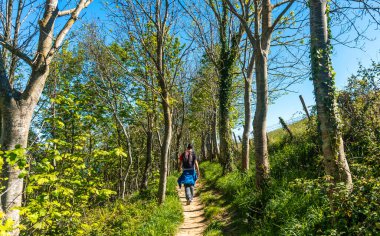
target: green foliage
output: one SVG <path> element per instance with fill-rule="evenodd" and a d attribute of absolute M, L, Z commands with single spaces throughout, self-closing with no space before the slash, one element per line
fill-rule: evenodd
<path fill-rule="evenodd" d="M 7 235 L 7 233 L 11 232 L 13 229 L 13 225 L 14 223 L 12 219 L 5 219 L 7 220 L 3 220 L 0 224 L 0 235 Z M 0 215 L 0 219 L 4 219 L 5 215 L 1 210 Z"/>
<path fill-rule="evenodd" d="M 344 140 L 348 146 L 348 155 L 354 158 L 363 159 L 369 156 L 378 154 L 380 151 L 380 92 L 380 63 L 373 62 L 371 67 L 367 68 L 360 66 L 358 73 L 352 76 L 348 79 L 348 86 L 339 95 L 338 102 L 341 112 L 343 127 Z"/>
<path fill-rule="evenodd" d="M 150 194 L 157 191 L 158 185 L 154 183 L 148 188 L 148 192 L 137 193 L 133 195 L 125 202 L 119 201 L 102 206 L 92 210 L 88 210 L 83 220 L 82 228 L 79 235 L 89 235 L 93 236 L 110 235 L 157 235 L 174 235 L 179 225 L 183 220 L 182 211 L 182 207 L 176 191 L 176 178 L 172 176 L 168 178 L 168 193 L 167 198 L 164 204 L 159 207 L 155 194 Z"/>
<path fill-rule="evenodd" d="M 37 145 L 30 149 L 32 156 L 30 163 L 30 171 L 25 180 L 27 184 L 26 189 L 27 198 L 25 206 L 21 208 L 20 214 L 22 215 L 22 234 L 27 235 L 75 235 L 81 226 L 81 219 L 85 210 L 92 205 L 101 203 L 109 199 L 115 192 L 106 188 L 104 182 L 98 173 L 98 169 L 99 159 L 97 155 L 90 156 L 82 152 L 84 145 L 87 141 L 88 135 L 81 133 L 75 133 L 72 137 L 71 142 L 57 138 L 46 140 L 44 144 Z M 55 102 L 62 104 L 63 114 L 69 114 L 74 117 L 73 121 L 79 129 L 89 118 L 80 115 L 74 101 L 70 98 L 58 97 Z M 126 155 L 120 149 L 116 149 L 106 154 L 110 156 Z M 54 127 L 57 134 L 64 131 L 65 125 Z M 55 122 L 61 118 L 51 118 L 46 122 Z"/>
<path fill-rule="evenodd" d="M 26 189 L 27 198 L 25 206 L 21 208 L 20 214 L 22 215 L 22 235 L 74 235 L 77 230 L 82 224 L 81 219 L 84 211 L 89 207 L 95 204 L 101 203 L 109 199 L 115 192 L 106 188 L 102 180 L 94 167 L 90 165 L 88 160 L 85 155 L 60 152 L 60 145 L 65 145 L 66 143 L 56 139 L 48 140 L 44 146 L 38 146 L 41 157 L 37 157 L 31 161 L 31 169 L 30 174 L 25 180 L 27 184 Z"/>
<path fill-rule="evenodd" d="M 222 217 L 226 214 L 225 201 L 220 194 L 216 193 L 214 190 L 210 189 L 211 182 L 206 182 L 207 186 L 201 189 L 200 190 L 200 198 L 205 207 L 204 209 L 205 215 L 209 223 L 203 235 L 222 235 L 222 230 L 225 226 L 226 221 Z M 216 165 L 216 170 L 221 165 Z"/>
<path fill-rule="evenodd" d="M 218 229 L 208 229 L 210 230 L 205 230 L 207 231 L 203 234 L 206 236 L 217 236 L 222 235 L 222 232 Z"/>
<path fill-rule="evenodd" d="M 25 153 L 25 149 L 20 146 L 21 145 L 16 145 L 16 146 L 13 150 L 5 151 L 0 152 L 0 154 L 8 165 L 16 166 L 21 170 L 25 169 L 27 166 L 27 161 Z"/>
<path fill-rule="evenodd" d="M 17 167 L 21 171 L 19 175 L 20 178 L 24 178 L 27 173 L 28 173 L 27 169 L 29 166 L 28 162 L 25 148 L 23 148 L 17 144 L 13 150 L 3 151 L 0 148 L 0 168 L 4 170 L 6 167 L 6 165 L 11 165 Z M 0 219 L 3 219 L 0 225 L 0 235 L 6 235 L 13 230 L 14 221 L 11 219 L 5 219 L 5 213 L 2 211 L 0 211 Z M 6 188 L 5 184 L 0 185 L 0 192 L 3 194 Z M 7 179 L 6 177 L 0 176 L 0 182 L 6 183 Z"/>
<path fill-rule="evenodd" d="M 317 135 L 317 125 L 314 119 L 310 123 L 305 120 L 290 126 L 295 136 L 291 142 L 284 131 L 280 130 L 269 133 L 271 165 L 271 178 L 269 184 L 263 191 L 256 189 L 254 182 L 254 170 L 244 174 L 237 171 L 222 176 L 220 164 L 205 162 L 201 164 L 204 178 L 208 186 L 216 189 L 221 195 L 224 207 L 228 209 L 228 214 L 231 218 L 228 224 L 220 220 L 211 224 L 219 226 L 215 228 L 210 227 L 210 236 L 217 229 L 219 234 L 260 235 L 378 235 L 380 231 L 379 219 L 380 205 L 380 185 L 379 170 L 380 156 L 373 154 L 361 159 L 349 159 L 351 170 L 354 176 L 359 176 L 354 181 L 354 191 L 349 195 L 343 185 L 339 185 L 332 197 L 333 201 L 329 201 L 329 185 L 323 175 L 322 157 L 320 155 L 320 142 Z M 212 218 L 216 209 L 211 208 L 207 211 Z M 203 199 L 207 203 L 212 201 L 210 196 L 206 195 Z M 371 149 L 371 145 L 364 147 L 367 151 Z"/>

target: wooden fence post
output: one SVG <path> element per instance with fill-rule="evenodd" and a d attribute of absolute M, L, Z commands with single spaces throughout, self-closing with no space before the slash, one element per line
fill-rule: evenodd
<path fill-rule="evenodd" d="M 311 120 L 309 119 L 311 119 L 307 108 L 303 98 L 302 95 L 299 95 L 299 97 L 301 101 L 303 108 L 307 116 L 309 121 Z"/>
<path fill-rule="evenodd" d="M 283 119 L 284 118 L 279 117 L 280 122 L 283 128 L 283 129 L 287 131 L 291 137 L 292 139 L 293 137 L 293 135 L 291 131 Z"/>

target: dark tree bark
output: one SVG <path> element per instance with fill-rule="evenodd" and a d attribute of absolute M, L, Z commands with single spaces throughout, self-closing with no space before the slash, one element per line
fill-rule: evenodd
<path fill-rule="evenodd" d="M 351 191 L 353 187 L 352 179 L 348 163 L 345 156 L 343 141 L 339 128 L 339 120 L 337 110 L 333 71 L 330 58 L 331 48 L 328 32 L 327 1 L 315 0 L 310 0 L 310 20 L 311 42 L 311 52 L 312 74 L 316 100 L 318 120 L 320 124 L 320 131 L 322 139 L 322 148 L 324 159 L 325 173 L 331 178 L 330 181 L 334 183 L 344 182 L 348 190 Z"/>
<path fill-rule="evenodd" d="M 208 158 L 207 157 L 207 150 L 206 146 L 207 136 L 205 132 L 202 132 L 201 137 L 201 157 L 204 159 Z"/>
<path fill-rule="evenodd" d="M 147 134 L 146 132 L 147 137 L 146 150 L 146 160 L 144 169 L 143 174 L 141 188 L 143 190 L 147 189 L 148 185 L 148 177 L 151 169 L 152 157 L 153 139 L 153 132 L 150 130 L 148 130 Z"/>
<path fill-rule="evenodd" d="M 223 168 L 223 172 L 227 172 L 231 171 L 233 167 L 232 152 L 232 137 L 230 119 L 230 112 L 232 101 L 233 68 L 239 53 L 239 46 L 243 32 L 242 26 L 241 28 L 240 26 L 238 32 L 234 32 L 229 46 L 229 42 L 227 33 L 229 25 L 228 20 L 228 5 L 223 0 L 222 5 L 222 13 L 219 17 L 220 21 L 219 26 L 219 34 L 221 49 L 218 67 L 220 77 L 219 98 L 219 127 L 220 149 L 220 157 Z"/>

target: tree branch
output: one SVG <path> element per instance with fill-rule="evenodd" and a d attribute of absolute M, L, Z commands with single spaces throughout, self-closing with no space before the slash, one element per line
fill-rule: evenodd
<path fill-rule="evenodd" d="M 280 2 L 279 2 L 273 5 L 272 8 L 273 9 L 281 6 L 285 4 L 290 2 L 290 0 L 285 0 Z"/>
<path fill-rule="evenodd" d="M 238 13 L 234 6 L 233 5 L 230 0 L 222 0 L 226 2 L 230 11 L 237 17 L 238 17 L 247 34 L 248 37 L 252 45 L 254 45 L 255 39 L 255 38 L 251 30 L 249 25 L 248 24 L 247 20 L 247 16 L 243 13 L 243 15 Z M 241 5 L 242 10 L 243 12 L 246 10 L 247 10 L 245 5 Z"/>
<path fill-rule="evenodd" d="M 31 58 L 26 54 L 19 49 L 14 47 L 5 41 L 4 37 L 2 36 L 0 36 L 0 44 L 6 49 L 23 60 L 29 65 L 32 66 L 33 64 L 33 62 Z"/>
<path fill-rule="evenodd" d="M 11 96 L 11 86 L 8 79 L 7 80 L 6 71 L 4 65 L 3 57 L 0 57 L 0 109 L 1 109 L 4 99 L 10 96 Z"/>
<path fill-rule="evenodd" d="M 74 13 L 77 8 L 74 8 L 72 9 L 61 11 L 58 12 L 58 17 L 64 16 Z M 84 8 L 87 8 L 90 4 L 92 1 L 87 1 L 84 6 Z"/>
<path fill-rule="evenodd" d="M 213 4 L 212 0 L 209 0 L 207 3 L 210 7 L 214 13 L 216 17 L 218 22 L 219 22 L 220 25 L 222 21 L 220 12 L 216 9 L 214 4 Z"/>
<path fill-rule="evenodd" d="M 77 20 L 81 11 L 89 5 L 93 0 L 81 0 L 79 4 L 77 6 L 73 11 L 70 18 L 66 23 L 64 27 L 62 28 L 57 37 L 54 44 L 49 53 L 48 56 L 53 56 L 54 54 L 57 50 L 62 44 L 65 37 L 74 24 Z"/>
<path fill-rule="evenodd" d="M 270 28 L 268 33 L 273 31 L 275 28 L 277 24 L 278 24 L 282 17 L 289 9 L 295 1 L 296 0 L 291 0 L 286 2 L 290 2 L 288 4 L 283 10 L 277 17 Z"/>
<path fill-rule="evenodd" d="M 78 18 L 80 12 L 84 9 L 88 2 L 92 2 L 92 0 L 80 0 L 75 10 L 72 14 L 70 18 L 66 23 L 59 33 L 54 43 L 53 40 L 54 24 L 57 18 L 58 10 L 57 6 L 58 4 L 58 0 L 46 0 L 44 16 L 39 22 L 40 28 L 40 33 L 38 47 L 35 61 L 33 64 L 32 72 L 29 80 L 23 93 L 23 97 L 38 101 L 39 98 L 45 85 L 48 74 L 49 65 L 54 56 L 56 52 L 62 44 L 63 40 Z"/>

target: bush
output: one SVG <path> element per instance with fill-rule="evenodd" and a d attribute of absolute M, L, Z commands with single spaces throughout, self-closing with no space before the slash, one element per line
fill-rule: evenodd
<path fill-rule="evenodd" d="M 348 156 L 352 158 L 362 159 L 372 155 L 380 154 L 380 63 L 373 62 L 372 67 L 368 68 L 360 67 L 358 73 L 352 76 L 348 79 L 348 86 L 339 94 L 338 103 L 341 111 L 342 117 L 344 135 L 344 139 L 346 143 Z"/>

